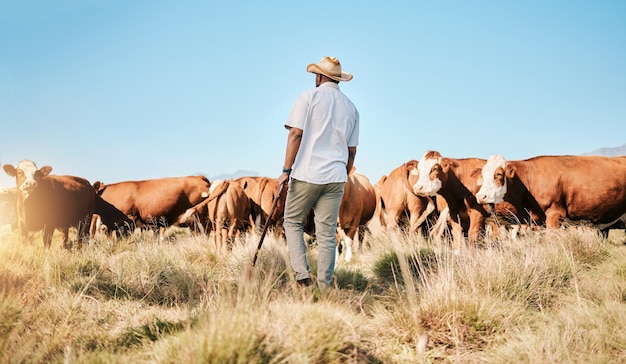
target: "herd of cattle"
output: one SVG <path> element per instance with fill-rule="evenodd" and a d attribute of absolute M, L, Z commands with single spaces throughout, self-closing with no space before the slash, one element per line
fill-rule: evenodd
<path fill-rule="evenodd" d="M 373 185 L 367 177 L 354 171 L 350 174 L 341 205 L 338 223 L 338 241 L 344 240 L 344 259 L 350 262 L 354 238 L 362 243 L 369 221 L 377 218 L 383 229 L 430 236 L 448 233 L 456 249 L 475 246 L 489 224 L 505 224 L 513 226 L 515 233 L 522 225 L 534 229 L 560 227 L 564 221 L 585 221 L 604 231 L 609 228 L 623 227 L 626 220 L 626 157 L 578 156 L 540 156 L 524 160 L 508 161 L 499 155 L 490 156 L 487 160 L 476 158 L 453 159 L 444 157 L 437 151 L 427 151 L 419 161 L 411 160 L 395 168 Z M 5 164 L 3 170 L 16 179 L 16 187 L 0 189 L 0 224 L 10 223 L 22 240 L 28 239 L 30 232 L 42 230 L 44 247 L 50 247 L 55 228 L 61 232 L 63 247 L 69 247 L 68 228 L 76 227 L 78 244 L 82 244 L 99 231 L 125 236 L 142 227 L 159 229 L 161 235 L 168 226 L 182 226 L 206 234 L 214 232 L 217 249 L 226 249 L 230 241 L 251 230 L 258 230 L 269 221 L 275 234 L 281 235 L 285 193 L 279 194 L 276 178 L 248 177 L 212 182 L 202 176 L 175 177 L 107 184 L 97 181 L 92 184 L 82 177 L 52 175 L 50 165 L 38 168 L 34 162 L 24 159 L 16 166 Z M 274 200 L 279 195 L 273 216 L 269 216 Z M 305 230 L 313 235 L 313 224 L 309 222 Z"/>

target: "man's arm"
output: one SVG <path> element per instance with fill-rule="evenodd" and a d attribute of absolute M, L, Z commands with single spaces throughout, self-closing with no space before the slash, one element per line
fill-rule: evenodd
<path fill-rule="evenodd" d="M 295 160 L 297 154 L 301 143 L 303 131 L 302 129 L 291 127 L 289 130 L 285 158 L 283 166 L 284 169 L 291 169 Z M 284 182 L 288 180 L 289 173 L 285 172 L 278 178 L 279 185 Z"/>
<path fill-rule="evenodd" d="M 353 147 L 348 147 L 348 161 L 346 167 L 348 175 L 349 175 L 352 170 L 354 163 L 355 155 L 356 157 L 357 147 L 355 146 Z"/>

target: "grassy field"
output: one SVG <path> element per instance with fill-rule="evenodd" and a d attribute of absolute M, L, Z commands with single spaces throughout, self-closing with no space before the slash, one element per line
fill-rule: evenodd
<path fill-rule="evenodd" d="M 470 254 L 454 255 L 447 243 L 385 234 L 374 228 L 367 245 L 350 263 L 339 262 L 336 268 L 336 288 L 322 294 L 314 287 L 302 289 L 295 286 L 284 241 L 270 236 L 266 238 L 254 270 L 250 266 L 259 238 L 254 234 L 235 244 L 229 254 L 217 254 L 212 237 L 193 236 L 180 229 L 163 241 L 146 232 L 121 241 L 100 238 L 79 250 L 62 250 L 56 234 L 52 249 L 45 250 L 37 233 L 30 244 L 21 244 L 13 232 L 2 232 L 0 244 L 0 363 L 425 363 L 626 363 L 626 247 L 622 243 L 623 235 L 613 234 L 605 240 L 592 229 L 572 228 L 534 233 L 517 239 L 494 242 Z M 314 273 L 316 249 L 309 250 Z"/>

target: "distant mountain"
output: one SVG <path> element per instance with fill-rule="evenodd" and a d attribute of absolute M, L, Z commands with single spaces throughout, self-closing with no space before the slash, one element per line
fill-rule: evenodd
<path fill-rule="evenodd" d="M 234 179 L 245 176 L 259 176 L 259 173 L 255 171 L 245 170 L 237 170 L 237 171 L 227 174 L 222 174 L 209 177 L 209 181 L 221 180 Z"/>
<path fill-rule="evenodd" d="M 609 148 L 600 148 L 589 153 L 585 153 L 582 155 L 595 155 L 612 157 L 617 156 L 626 156 L 626 144 L 623 145 L 619 147 Z"/>

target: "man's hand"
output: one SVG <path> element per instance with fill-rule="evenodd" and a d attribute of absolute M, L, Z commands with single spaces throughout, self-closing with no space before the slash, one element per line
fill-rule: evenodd
<path fill-rule="evenodd" d="M 289 182 L 289 174 L 285 172 L 284 171 L 277 179 L 277 180 L 279 187 L 279 189 L 281 185 L 283 189 L 288 186 Z M 280 191 L 277 192 L 280 193 Z"/>

